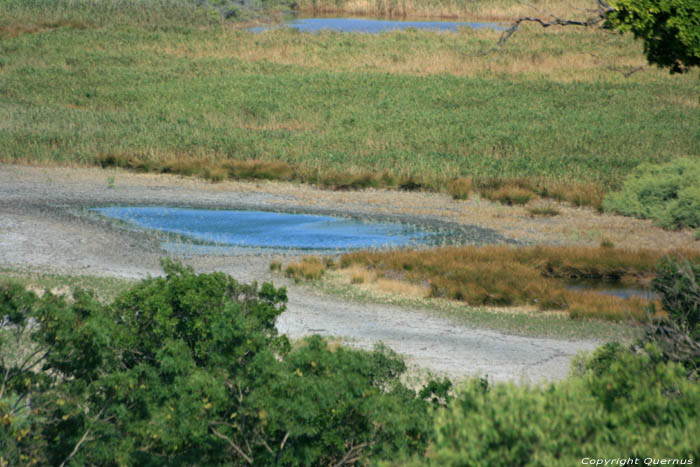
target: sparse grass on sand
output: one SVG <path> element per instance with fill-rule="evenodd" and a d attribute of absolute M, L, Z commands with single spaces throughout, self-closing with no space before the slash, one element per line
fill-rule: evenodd
<path fill-rule="evenodd" d="M 346 189 L 384 186 L 408 189 L 446 190 L 451 181 L 470 178 L 476 191 L 508 203 L 524 202 L 530 196 L 550 197 L 598 207 L 604 192 L 618 187 L 626 174 L 642 162 L 662 162 L 678 156 L 700 156 L 700 140 L 697 73 L 674 77 L 652 67 L 625 78 L 621 72 L 646 63 L 640 46 L 632 37 L 599 30 L 523 28 L 503 49 L 490 52 L 500 36 L 497 31 L 461 29 L 457 34 L 412 30 L 375 35 L 331 33 L 305 34 L 283 29 L 256 34 L 230 26 L 189 7 L 126 6 L 125 2 L 75 2 L 75 8 L 45 8 L 54 0 L 35 3 L 13 0 L 0 4 L 0 115 L 0 161 L 21 163 L 118 166 L 137 170 L 198 175 L 216 181 L 231 178 L 261 178 L 300 181 Z M 508 9 L 517 3 L 480 4 L 480 8 Z M 483 187 L 496 178 L 507 183 L 488 191 Z M 518 186 L 525 179 L 532 187 Z"/>

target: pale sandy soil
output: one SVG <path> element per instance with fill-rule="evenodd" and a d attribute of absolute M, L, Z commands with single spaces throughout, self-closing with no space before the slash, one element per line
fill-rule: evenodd
<path fill-rule="evenodd" d="M 75 168 L 47 168 L 0 165 L 0 268 L 25 268 L 52 273 L 123 277 L 142 277 L 160 274 L 159 259 L 165 254 L 158 241 L 148 234 L 128 230 L 84 213 L 89 206 L 130 204 L 302 211 L 388 217 L 426 224 L 460 226 L 475 243 L 512 240 L 525 243 L 576 244 L 598 244 L 602 237 L 631 248 L 699 248 L 689 232 L 667 232 L 653 226 L 650 222 L 596 213 L 590 210 L 561 206 L 562 215 L 545 219 L 531 219 L 523 208 L 509 208 L 478 200 L 455 201 L 442 194 L 369 190 L 361 192 L 332 192 L 295 184 L 275 183 L 227 182 L 218 184 L 172 176 L 130 174 L 122 171 Z M 289 287 L 289 308 L 280 318 L 277 328 L 295 338 L 315 333 L 338 337 L 354 346 L 369 347 L 381 340 L 420 367 L 457 377 L 481 374 L 495 380 L 536 381 L 561 378 L 567 374 L 571 357 L 580 351 L 593 349 L 599 342 L 591 340 L 565 340 L 509 335 L 491 330 L 476 329 L 422 309 L 347 301 L 287 282 L 269 273 L 268 266 L 274 255 L 257 252 L 236 256 L 195 256 L 184 260 L 200 271 L 222 270 L 245 282 L 271 280 Z"/>

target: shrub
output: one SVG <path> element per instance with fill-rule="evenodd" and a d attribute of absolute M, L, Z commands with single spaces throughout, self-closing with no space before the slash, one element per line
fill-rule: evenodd
<path fill-rule="evenodd" d="M 654 290 L 660 294 L 664 310 L 669 314 L 669 318 L 684 331 L 696 340 L 700 340 L 700 262 L 692 263 L 688 261 L 668 257 L 661 260 L 658 267 L 656 276 L 652 283 Z"/>
<path fill-rule="evenodd" d="M 695 228 L 700 227 L 700 159 L 681 158 L 662 164 L 642 164 L 626 178 L 621 191 L 608 194 L 604 202 L 604 209 L 622 214 L 652 220 L 662 227 L 676 229 L 688 227 Z"/>
<path fill-rule="evenodd" d="M 358 461 L 369 456 L 390 458 L 402 453 L 422 452 L 428 440 L 430 422 L 428 411 L 433 390 L 419 396 L 399 381 L 406 368 L 402 359 L 382 346 L 371 352 L 329 347 L 322 337 L 312 337 L 292 347 L 285 336 L 278 336 L 274 323 L 285 307 L 286 291 L 265 283 L 261 286 L 240 284 L 224 273 L 198 274 L 176 262 L 164 261 L 166 277 L 145 279 L 106 306 L 89 293 L 77 290 L 70 301 L 47 292 L 40 298 L 16 285 L 0 286 L 0 323 L 12 323 L 11 335 L 23 335 L 29 358 L 8 359 L 7 345 L 0 349 L 2 388 L 0 392 L 0 464 L 77 465 L 329 465 L 345 460 Z"/>
<path fill-rule="evenodd" d="M 598 349 L 592 358 L 578 362 L 579 373 L 562 382 L 545 386 L 517 386 L 510 384 L 485 385 L 483 380 L 473 380 L 464 386 L 447 408 L 438 410 L 435 421 L 435 439 L 424 458 L 415 457 L 409 464 L 451 466 L 461 465 L 490 466 L 534 465 L 580 465 L 583 458 L 594 456 L 598 458 L 639 457 L 694 459 L 700 451 L 700 439 L 695 435 L 700 429 L 700 386 L 687 380 L 683 370 L 678 364 L 663 362 L 657 349 L 649 344 L 641 353 L 634 353 L 618 344 L 610 344 Z"/>

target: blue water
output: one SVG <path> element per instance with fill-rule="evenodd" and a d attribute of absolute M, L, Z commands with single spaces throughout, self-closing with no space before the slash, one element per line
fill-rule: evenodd
<path fill-rule="evenodd" d="M 297 19 L 281 25 L 284 27 L 288 27 L 305 32 L 318 32 L 324 30 L 344 32 L 379 33 L 399 29 L 416 28 L 443 31 L 456 31 L 460 27 L 469 27 L 474 29 L 487 28 L 498 30 L 502 30 L 503 26 L 497 23 L 477 22 L 420 21 L 404 21 L 369 19 L 353 18 L 307 18 L 305 19 Z M 269 29 L 268 27 L 249 28 L 252 32 L 260 32 Z"/>
<path fill-rule="evenodd" d="M 154 207 L 109 207 L 91 209 L 105 216 L 128 222 L 137 227 L 175 234 L 211 246 L 229 246 L 251 248 L 298 249 L 309 250 L 347 250 L 361 248 L 374 248 L 403 246 L 434 242 L 438 234 L 421 230 L 414 226 L 397 223 L 371 223 L 353 219 L 315 215 L 255 211 L 212 210 Z M 198 248 L 199 252 L 213 252 L 211 248 Z"/>

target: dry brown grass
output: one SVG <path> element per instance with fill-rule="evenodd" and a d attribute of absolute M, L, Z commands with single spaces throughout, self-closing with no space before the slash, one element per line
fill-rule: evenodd
<path fill-rule="evenodd" d="M 544 179 L 536 180 L 521 178 L 487 178 L 474 181 L 474 185 L 479 192 L 481 197 L 508 205 L 519 205 L 526 204 L 537 197 L 549 198 L 570 203 L 577 207 L 590 206 L 602 212 L 602 203 L 605 193 L 603 189 L 599 184 L 591 182 L 568 182 Z"/>
<path fill-rule="evenodd" d="M 377 172 L 358 169 L 351 167 L 347 171 L 321 170 L 313 166 L 294 166 L 282 161 L 248 160 L 237 160 L 229 159 L 224 156 L 219 157 L 193 154 L 143 154 L 109 153 L 98 155 L 95 159 L 98 164 L 104 168 L 116 167 L 139 172 L 198 176 L 214 182 L 220 182 L 226 180 L 245 180 L 254 179 L 305 182 L 336 190 L 359 190 L 367 188 L 396 188 L 409 191 L 418 190 L 438 191 L 442 184 L 442 180 L 424 178 L 409 174 L 396 175 L 387 171 Z"/>
<path fill-rule="evenodd" d="M 511 21 L 521 16 L 537 14 L 535 7 L 529 5 L 525 2 L 495 1 L 460 1 L 450 0 L 438 2 L 427 2 L 423 0 L 348 0 L 344 1 L 316 0 L 302 0 L 298 3 L 300 12 L 310 13 L 317 15 L 323 14 L 336 15 L 341 14 L 359 16 L 382 16 L 392 18 L 417 18 L 466 19 L 486 21 Z M 570 3 L 559 0 L 541 0 L 536 3 L 537 8 L 565 17 L 578 17 L 585 18 L 584 8 L 590 8 L 595 9 L 596 5 L 593 1 L 587 0 L 582 4 L 576 4 L 580 10 L 572 8 Z"/>
<path fill-rule="evenodd" d="M 528 212 L 531 217 L 551 217 L 559 215 L 561 212 L 558 208 L 551 203 L 544 203 L 538 205 L 527 208 Z"/>
<path fill-rule="evenodd" d="M 288 264 L 285 269 L 285 275 L 295 280 L 295 282 L 319 280 L 323 276 L 326 270 L 326 265 L 322 262 L 320 258 L 313 256 L 308 257 L 304 257 L 301 261 Z"/>
<path fill-rule="evenodd" d="M 602 205 L 605 192 L 601 186 L 595 183 L 589 182 L 585 183 L 579 182 L 568 182 L 555 181 L 543 184 L 539 191 L 540 196 L 551 198 L 560 201 L 566 201 L 576 206 L 589 206 L 593 207 L 599 211 L 602 211 Z"/>
<path fill-rule="evenodd" d="M 369 269 L 359 264 L 354 264 L 340 270 L 340 274 L 344 282 L 358 286 L 364 289 L 369 289 L 392 295 L 399 295 L 405 297 L 424 298 L 428 297 L 430 293 L 430 289 L 427 285 L 413 283 L 403 280 L 378 276 L 376 272 Z"/>
<path fill-rule="evenodd" d="M 448 186 L 448 193 L 455 199 L 464 200 L 468 199 L 470 195 L 473 190 L 473 183 L 471 177 L 461 177 L 452 181 Z"/>
<path fill-rule="evenodd" d="M 296 176 L 295 170 L 287 163 L 278 161 L 218 159 L 211 157 L 192 155 L 134 155 L 123 153 L 100 154 L 96 159 L 103 168 L 110 167 L 118 167 L 142 172 L 159 173 L 165 173 L 189 176 L 197 175 L 215 182 L 231 179 L 237 180 L 244 179 L 291 180 Z"/>
<path fill-rule="evenodd" d="M 508 205 L 522 205 L 526 204 L 537 196 L 533 191 L 518 187 L 510 186 L 505 186 L 494 190 L 484 190 L 480 192 L 482 197 Z"/>
<path fill-rule="evenodd" d="M 462 301 L 471 305 L 502 306 L 536 305 L 540 310 L 569 310 L 573 317 L 590 317 L 620 320 L 628 318 L 641 319 L 644 315 L 646 301 L 634 298 L 602 297 L 596 293 L 569 291 L 560 279 L 588 278 L 628 284 L 646 285 L 652 276 L 655 266 L 664 254 L 657 251 L 586 247 L 561 247 L 543 246 L 516 248 L 505 246 L 470 246 L 441 248 L 426 250 L 397 250 L 386 252 L 355 252 L 344 255 L 340 261 L 340 268 L 363 266 L 379 280 L 383 278 L 406 283 L 413 287 L 430 284 L 430 296 Z M 687 252 L 677 252 L 687 257 L 700 258 L 700 255 Z"/>
<path fill-rule="evenodd" d="M 574 319 L 601 319 L 613 321 L 634 321 L 643 322 L 648 319 L 648 301 L 640 298 L 633 297 L 624 299 L 619 297 L 590 292 L 580 292 L 568 291 L 567 296 L 568 308 L 569 316 Z M 655 309 L 660 310 L 661 308 L 659 303 L 655 300 Z M 660 317 L 666 314 L 658 311 L 655 317 Z"/>
<path fill-rule="evenodd" d="M 550 28 L 545 32 L 538 26 L 524 25 L 510 44 L 496 52 L 488 53 L 498 41 L 500 31 L 463 28 L 457 33 L 437 36 L 430 31 L 392 32 L 380 35 L 366 35 L 354 38 L 340 47 L 333 33 L 299 34 L 293 31 L 275 30 L 254 34 L 244 34 L 237 30 L 224 30 L 219 37 L 190 43 L 185 48 L 180 44 L 139 44 L 147 52 L 194 59 L 237 59 L 252 62 L 266 61 L 322 70 L 372 72 L 418 75 L 448 74 L 457 76 L 514 75 L 539 79 L 543 76 L 555 81 L 568 82 L 608 80 L 618 82 L 665 78 L 663 71 L 649 67 L 625 79 L 624 72 L 646 64 L 641 45 L 629 37 L 612 41 L 610 32 L 592 29 Z M 291 131 L 310 131 L 323 125 L 320 120 L 309 126 L 292 121 L 278 123 L 279 130 L 288 127 Z M 256 126 L 244 121 L 230 123 L 237 127 Z M 405 39 L 407 33 L 411 35 L 409 48 Z"/>

